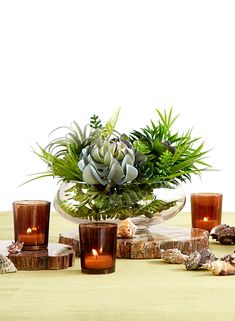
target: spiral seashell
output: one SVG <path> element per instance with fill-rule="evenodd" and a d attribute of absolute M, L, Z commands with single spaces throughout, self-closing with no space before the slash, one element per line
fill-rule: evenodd
<path fill-rule="evenodd" d="M 17 270 L 13 263 L 12 264 L 11 260 L 1 254 L 0 255 L 0 273 L 9 273 L 16 272 Z"/>
<path fill-rule="evenodd" d="M 235 249 L 234 252 L 230 254 L 226 255 L 225 256 L 221 258 L 221 260 L 229 263 L 233 265 L 234 267 L 235 265 Z"/>
<path fill-rule="evenodd" d="M 169 249 L 165 250 L 161 250 L 160 254 L 162 259 L 166 262 L 168 263 L 177 264 L 181 264 L 183 263 L 187 260 L 188 256 L 181 253 L 181 251 L 177 249 Z"/>
<path fill-rule="evenodd" d="M 7 249 L 9 253 L 10 254 L 14 254 L 20 252 L 23 247 L 24 242 L 16 241 L 17 242 L 12 242 L 7 248 Z"/>
<path fill-rule="evenodd" d="M 211 263 L 209 267 L 209 268 L 214 276 L 215 275 L 220 276 L 235 275 L 235 267 L 233 266 L 229 263 L 224 261 L 218 260 Z"/>
<path fill-rule="evenodd" d="M 213 228 L 210 233 L 211 236 L 222 244 L 228 245 L 231 244 L 235 244 L 235 227 L 224 224 L 222 224 Z"/>
<path fill-rule="evenodd" d="M 201 254 L 198 252 L 196 251 L 194 252 L 187 258 L 185 262 L 185 266 L 187 270 L 195 270 L 199 268 L 201 259 Z"/>
<path fill-rule="evenodd" d="M 200 266 L 205 265 L 203 264 L 209 263 L 216 260 L 217 259 L 213 253 L 208 249 L 204 249 L 200 251 L 199 252 L 200 256 L 201 254 Z"/>
<path fill-rule="evenodd" d="M 212 238 L 218 240 L 218 235 L 220 232 L 221 231 L 227 227 L 228 227 L 230 226 L 225 224 L 222 224 L 218 225 L 212 228 L 211 232 L 210 230 L 210 236 L 211 234 Z"/>

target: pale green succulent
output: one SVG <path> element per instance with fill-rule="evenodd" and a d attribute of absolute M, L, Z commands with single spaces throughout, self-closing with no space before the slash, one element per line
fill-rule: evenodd
<path fill-rule="evenodd" d="M 95 185 L 102 184 L 100 185 L 114 184 L 121 185 L 125 183 L 132 182 L 138 175 L 138 170 L 134 167 L 135 161 L 135 153 L 133 149 L 126 143 L 122 141 L 115 139 L 110 140 L 106 140 L 99 138 L 95 144 L 83 148 L 80 156 L 80 160 L 77 165 L 82 172 L 84 182 L 91 185 Z"/>

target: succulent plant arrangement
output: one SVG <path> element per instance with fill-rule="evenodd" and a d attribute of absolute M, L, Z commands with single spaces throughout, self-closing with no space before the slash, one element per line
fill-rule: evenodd
<path fill-rule="evenodd" d="M 70 215 L 85 219 L 116 218 L 123 219 L 127 217 L 134 217 L 140 215 L 144 215 L 150 218 L 156 213 L 172 206 L 171 202 L 165 202 L 155 199 L 152 192 L 156 188 L 165 186 L 173 188 L 180 182 L 190 181 L 192 174 L 199 175 L 211 166 L 203 161 L 209 151 L 204 149 L 204 142 L 199 142 L 200 138 L 193 138 L 191 128 L 182 135 L 178 131 L 173 132 L 173 126 L 178 116 L 173 117 L 171 108 L 169 112 L 156 110 L 158 118 L 156 121 L 152 120 L 146 127 L 137 130 L 133 130 L 128 134 L 120 134 L 115 128 L 119 113 L 119 109 L 104 125 L 97 115 L 93 115 L 83 130 L 74 120 L 70 127 L 61 127 L 66 130 L 65 136 L 54 139 L 44 148 L 38 145 L 39 151 L 33 150 L 47 165 L 47 171 L 32 179 L 48 176 L 52 176 L 70 184 L 65 192 L 72 203 L 62 199 L 58 196 L 56 200 L 60 207 Z"/>

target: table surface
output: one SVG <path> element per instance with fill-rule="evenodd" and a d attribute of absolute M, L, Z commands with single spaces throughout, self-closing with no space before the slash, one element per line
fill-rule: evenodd
<path fill-rule="evenodd" d="M 20 271 L 16 273 L 0 274 L 0 321 L 32 321 L 37 320 L 44 321 L 65 321 L 84 321 L 88 320 L 103 321 L 131 320 L 138 321 L 156 320 L 161 321 L 192 321 L 196 320 L 219 321 L 235 321 L 235 276 L 214 276 L 208 271 L 203 270 L 193 271 L 186 271 L 184 265 L 167 264 L 160 259 L 135 260 L 117 259 L 116 266 L 116 272 L 108 275 L 89 275 L 81 273 L 79 258 L 76 258 L 74 266 L 65 270 L 49 271 Z M 76 228 L 74 224 L 67 221 L 55 213 L 51 213 L 50 230 L 50 242 L 57 242 L 59 233 Z M 13 225 L 11 212 L 0 212 L 0 240 L 13 239 Z M 162 224 L 170 226 L 191 227 L 190 213 L 179 213 L 177 216 Z M 233 252 L 235 246 L 224 246 L 210 239 L 210 249 L 219 257 Z M 235 226 L 235 213 L 223 213 L 221 222 Z"/>

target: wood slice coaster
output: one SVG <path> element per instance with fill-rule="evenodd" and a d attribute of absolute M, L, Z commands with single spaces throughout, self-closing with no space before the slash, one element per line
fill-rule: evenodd
<path fill-rule="evenodd" d="M 37 270 L 54 270 L 65 269 L 69 267 L 73 266 L 75 258 L 75 251 L 73 247 L 67 246 L 61 244 L 55 243 L 49 243 L 47 250 L 26 251 L 22 251 L 18 253 L 14 254 L 8 254 L 7 248 L 11 243 L 11 241 L 0 241 L 0 253 L 6 256 L 11 260 L 18 270 L 26 270 L 30 271 Z"/>
<path fill-rule="evenodd" d="M 175 248 L 180 250 L 184 254 L 188 255 L 197 250 L 207 249 L 209 244 L 209 234 L 207 231 L 195 228 L 164 227 L 154 226 L 148 232 L 137 235 L 133 238 L 118 238 L 117 243 L 117 258 L 142 259 L 160 258 L 160 249 L 170 249 Z M 78 230 L 74 230 L 66 233 L 61 233 L 59 236 L 59 243 L 67 244 L 74 247 L 77 256 L 79 256 L 79 241 Z"/>

